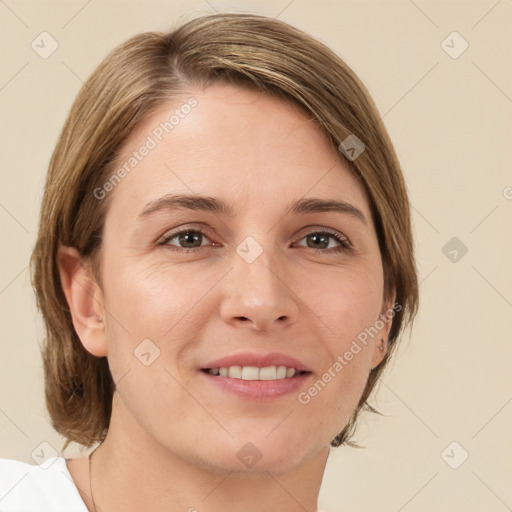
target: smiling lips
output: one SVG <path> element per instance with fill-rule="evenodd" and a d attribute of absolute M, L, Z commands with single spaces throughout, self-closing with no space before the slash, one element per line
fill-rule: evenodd
<path fill-rule="evenodd" d="M 269 380 L 277 378 L 286 378 L 292 377 L 295 373 L 310 372 L 309 368 L 296 358 L 277 352 L 259 354 L 246 352 L 233 354 L 207 363 L 200 369 L 205 370 L 213 370 L 213 374 L 248 380 Z M 256 370 L 258 370 L 258 376 L 256 376 Z M 285 368 L 283 376 L 283 367 Z M 292 370 L 296 370 L 292 374 Z"/>
<path fill-rule="evenodd" d="M 296 374 L 296 369 L 291 367 L 287 367 L 283 365 L 277 366 L 270 366 L 261 368 L 253 366 L 243 366 L 233 365 L 235 366 L 215 368 L 205 370 L 211 375 L 219 375 L 224 377 L 235 378 L 246 380 L 272 380 L 290 378 Z"/>
<path fill-rule="evenodd" d="M 239 353 L 207 363 L 201 370 L 213 384 L 217 384 L 223 390 L 233 392 L 245 398 L 256 398 L 260 399 L 273 398 L 292 392 L 302 385 L 304 380 L 312 374 L 311 370 L 300 361 L 290 356 L 279 353 L 258 354 L 254 353 Z"/>

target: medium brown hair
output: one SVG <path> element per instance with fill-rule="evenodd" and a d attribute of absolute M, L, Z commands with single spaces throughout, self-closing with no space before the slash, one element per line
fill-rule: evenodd
<path fill-rule="evenodd" d="M 113 50 L 85 82 L 73 104 L 58 140 L 49 165 L 42 203 L 38 236 L 31 260 L 32 281 L 46 328 L 46 336 L 42 346 L 46 403 L 54 428 L 67 439 L 64 450 L 71 440 L 88 447 L 104 439 L 109 423 L 115 386 L 105 357 L 95 357 L 85 350 L 75 331 L 60 280 L 56 253 L 61 245 L 76 248 L 85 260 L 91 261 L 99 282 L 100 272 L 95 264 L 101 247 L 103 225 L 109 197 L 99 201 L 93 193 L 113 173 L 116 156 L 137 125 L 163 103 L 182 95 L 190 86 L 223 83 L 252 87 L 296 104 L 317 123 L 335 147 L 352 134 L 364 143 L 366 149 L 353 161 L 340 152 L 340 156 L 363 185 L 368 196 L 379 244 L 384 272 L 384 299 L 390 299 L 394 290 L 399 308 L 395 311 L 384 360 L 371 372 L 358 405 L 348 423 L 331 442 L 331 446 L 359 446 L 351 440 L 359 413 L 364 409 L 379 413 L 367 401 L 394 350 L 400 333 L 414 318 L 418 305 L 418 286 L 407 192 L 398 160 L 380 116 L 367 90 L 352 70 L 328 47 L 298 29 L 278 20 L 257 15 L 221 13 L 196 18 L 167 33 L 149 32 L 136 35 Z"/>

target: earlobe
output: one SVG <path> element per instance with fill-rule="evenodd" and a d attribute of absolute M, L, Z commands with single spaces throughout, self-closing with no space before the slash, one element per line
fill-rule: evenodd
<path fill-rule="evenodd" d="M 387 340 L 382 337 L 376 338 L 375 345 L 374 345 L 372 358 L 370 370 L 375 370 L 378 365 L 383 361 L 386 355 L 387 351 Z"/>
<path fill-rule="evenodd" d="M 377 336 L 375 336 L 375 344 L 373 350 L 371 365 L 372 370 L 376 368 L 385 358 L 388 348 L 388 341 L 395 311 L 394 306 L 395 308 L 396 293 L 393 292 L 391 297 L 388 301 L 384 302 L 379 318 L 380 325 L 379 326 L 379 332 Z"/>
<path fill-rule="evenodd" d="M 92 273 L 89 263 L 84 261 L 78 250 L 72 247 L 61 246 L 58 250 L 57 259 L 61 283 L 69 308 L 75 330 L 85 349 L 92 354 L 99 357 L 107 355 L 107 347 L 106 343 L 103 298 L 102 291 Z"/>

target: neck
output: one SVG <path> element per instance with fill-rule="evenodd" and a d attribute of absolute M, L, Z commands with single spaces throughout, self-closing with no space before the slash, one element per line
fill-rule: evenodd
<path fill-rule="evenodd" d="M 92 467 L 92 483 L 96 508 L 105 512 L 120 510 L 127 512 L 146 510 L 186 511 L 191 512 L 235 511 L 254 512 L 278 510 L 282 512 L 316 512 L 317 500 L 329 451 L 328 446 L 320 450 L 303 464 L 288 471 L 276 473 L 270 469 L 258 472 L 247 470 L 220 468 L 180 457 L 159 443 L 128 415 L 127 411 L 114 406 L 108 433 L 104 442 L 95 452 Z"/>

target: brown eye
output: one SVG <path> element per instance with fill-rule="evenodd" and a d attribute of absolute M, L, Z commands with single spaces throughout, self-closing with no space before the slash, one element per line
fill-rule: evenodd
<path fill-rule="evenodd" d="M 184 229 L 167 235 L 156 245 L 166 245 L 176 247 L 176 250 L 191 250 L 198 249 L 206 244 L 201 243 L 205 239 L 209 240 L 205 233 L 198 229 Z M 178 241 L 175 244 L 170 242 L 174 240 Z"/>
<path fill-rule="evenodd" d="M 302 240 L 306 239 L 307 243 L 306 247 L 310 248 L 320 253 L 331 253 L 351 250 L 351 246 L 347 239 L 339 233 L 330 231 L 315 231 L 306 235 Z"/>

